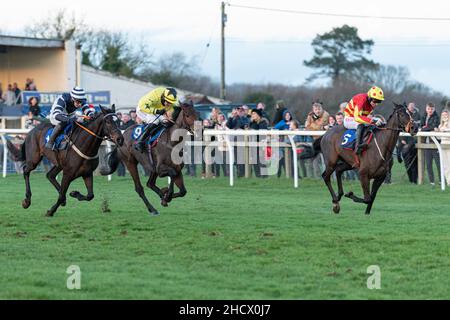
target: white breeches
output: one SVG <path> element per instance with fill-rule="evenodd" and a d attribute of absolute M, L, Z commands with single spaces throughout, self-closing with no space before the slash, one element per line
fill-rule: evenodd
<path fill-rule="evenodd" d="M 345 128 L 350 129 L 357 129 L 359 123 L 355 121 L 353 117 L 346 117 L 344 118 L 344 122 L 343 124 Z"/>
<path fill-rule="evenodd" d="M 141 111 L 139 108 L 140 107 L 137 107 L 136 112 L 137 116 L 146 124 L 151 123 L 157 124 L 162 120 L 162 116 L 149 114 Z"/>

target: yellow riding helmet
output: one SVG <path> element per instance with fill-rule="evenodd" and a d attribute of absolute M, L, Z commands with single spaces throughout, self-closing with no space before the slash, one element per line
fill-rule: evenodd
<path fill-rule="evenodd" d="M 165 89 L 163 95 L 163 99 L 171 104 L 175 104 L 177 100 L 177 93 L 175 89 L 170 87 Z"/>
<path fill-rule="evenodd" d="M 369 98 L 371 98 L 381 101 L 385 100 L 384 99 L 384 94 L 381 88 L 377 87 L 378 86 L 374 86 L 369 89 L 368 93 L 367 93 Z"/>

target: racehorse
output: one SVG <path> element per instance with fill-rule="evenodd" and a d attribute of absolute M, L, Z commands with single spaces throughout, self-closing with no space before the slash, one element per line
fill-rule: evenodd
<path fill-rule="evenodd" d="M 322 175 L 323 179 L 329 190 L 332 197 L 333 209 L 334 213 L 339 213 L 340 209 L 339 202 L 344 194 L 342 183 L 342 175 L 345 171 L 357 168 L 359 172 L 361 185 L 364 193 L 364 198 L 360 198 L 354 195 L 351 191 L 344 195 L 358 203 L 363 203 L 367 204 L 365 213 L 369 215 L 378 190 L 385 179 L 386 175 L 393 165 L 392 156 L 395 147 L 397 143 L 400 132 L 405 131 L 415 136 L 417 130 L 405 104 L 402 105 L 394 103 L 394 111 L 390 116 L 385 126 L 381 128 L 373 128 L 372 141 L 359 158 L 356 155 L 352 150 L 344 149 L 341 144 L 341 139 L 346 129 L 342 126 L 334 126 L 321 137 L 314 141 L 314 149 L 316 154 L 322 151 L 326 168 Z M 336 177 L 338 188 L 338 195 L 335 194 L 330 179 L 333 172 L 336 172 Z M 370 179 L 374 180 L 370 189 Z"/>
<path fill-rule="evenodd" d="M 37 126 L 29 132 L 19 151 L 9 140 L 8 147 L 15 161 L 24 161 L 23 173 L 25 181 L 26 191 L 25 198 L 22 202 L 23 209 L 27 209 L 31 204 L 30 172 L 34 170 L 41 161 L 43 156 L 47 157 L 53 165 L 46 175 L 48 179 L 56 189 L 59 194 L 58 200 L 47 212 L 46 216 L 53 216 L 60 205 L 66 206 L 66 194 L 71 182 L 77 178 L 82 176 L 88 192 L 86 196 L 77 191 L 70 192 L 70 196 L 82 201 L 90 201 L 94 198 L 93 187 L 93 173 L 99 164 L 98 153 L 102 141 L 106 139 L 111 140 L 119 146 L 123 144 L 124 139 L 117 125 L 117 117 L 114 112 L 114 107 L 110 110 L 100 106 L 101 112 L 96 112 L 92 118 L 87 119 L 87 123 L 83 125 L 73 120 L 73 128 L 68 137 L 68 145 L 67 149 L 58 151 L 45 148 L 45 137 L 48 130 L 52 125 L 49 123 L 43 123 Z M 62 175 L 61 184 L 56 180 L 56 176 L 62 171 Z"/>
<path fill-rule="evenodd" d="M 136 191 L 145 204 L 150 214 L 155 215 L 160 213 L 151 205 L 146 196 L 139 175 L 137 165 L 140 164 L 149 172 L 149 178 L 146 185 L 154 191 L 160 198 L 162 206 L 168 206 L 168 203 L 174 198 L 186 196 L 187 191 L 185 187 L 182 173 L 183 163 L 174 163 L 172 157 L 172 150 L 184 140 L 183 136 L 176 136 L 180 138 L 172 140 L 177 129 L 185 129 L 180 133 L 187 132 L 193 133 L 194 122 L 199 118 L 192 104 L 182 103 L 180 106 L 175 108 L 172 118 L 173 125 L 163 131 L 157 141 L 156 146 L 150 147 L 150 152 L 146 151 L 142 153 L 133 148 L 133 134 L 138 125 L 134 125 L 127 128 L 123 134 L 125 141 L 123 145 L 115 149 L 107 155 L 107 167 L 101 168 L 100 173 L 103 175 L 108 175 L 115 172 L 120 161 L 124 163 L 133 179 Z M 170 182 L 169 186 L 162 189 L 155 185 L 158 177 L 166 177 L 170 177 Z M 174 193 L 174 184 L 178 186 L 179 192 Z"/>

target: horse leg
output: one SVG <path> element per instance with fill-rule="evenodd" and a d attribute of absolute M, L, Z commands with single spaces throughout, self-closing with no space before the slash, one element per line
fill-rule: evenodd
<path fill-rule="evenodd" d="M 54 186 L 58 193 L 60 192 L 60 185 L 56 179 L 56 177 L 58 174 L 62 169 L 62 168 L 58 166 L 54 166 L 47 172 L 46 176 L 47 178 L 53 186 Z M 65 206 L 66 204 L 65 202 L 61 204 L 61 206 Z"/>
<path fill-rule="evenodd" d="M 159 215 L 159 213 L 151 204 L 148 200 L 145 194 L 144 189 L 141 183 L 137 166 L 137 162 L 130 162 L 126 161 L 125 163 L 132 178 L 134 182 L 135 188 L 135 190 L 143 201 L 147 208 L 150 214 L 155 215 Z"/>
<path fill-rule="evenodd" d="M 179 192 L 173 194 L 172 199 L 180 197 L 184 197 L 186 195 L 187 191 L 185 187 L 182 172 L 180 172 L 177 177 L 173 178 L 175 185 L 179 188 Z"/>
<path fill-rule="evenodd" d="M 376 197 L 377 193 L 378 190 L 383 183 L 385 179 L 385 176 L 380 177 L 376 178 L 372 184 L 371 199 L 370 203 L 367 206 L 365 214 L 370 214 L 371 209 L 374 201 Z"/>
<path fill-rule="evenodd" d="M 149 177 L 148 181 L 146 185 L 156 193 L 160 198 L 161 199 L 164 197 L 165 193 L 156 185 L 156 181 L 158 176 L 155 170 L 152 170 Z"/>
<path fill-rule="evenodd" d="M 371 200 L 370 189 L 370 180 L 367 173 L 361 173 L 360 171 L 360 178 L 361 184 L 364 194 L 364 198 L 360 198 L 353 194 L 353 192 L 348 192 L 350 193 L 345 194 L 345 196 L 353 200 L 354 202 L 361 203 L 369 204 Z"/>
<path fill-rule="evenodd" d="M 30 174 L 37 166 L 43 157 L 35 153 L 32 158 L 31 161 L 26 161 L 26 163 L 23 168 L 23 174 L 25 182 L 26 189 L 25 198 L 22 202 L 22 207 L 25 209 L 29 208 L 31 204 L 31 199 L 32 195 L 30 181 Z"/>
<path fill-rule="evenodd" d="M 325 170 L 322 175 L 322 177 L 324 181 L 327 186 L 332 197 L 333 208 L 333 212 L 337 214 L 340 210 L 339 200 L 334 191 L 331 182 L 331 176 L 334 171 L 334 166 L 332 167 L 327 165 L 326 169 Z"/>
<path fill-rule="evenodd" d="M 75 198 L 80 201 L 90 201 L 94 198 L 93 187 L 93 172 L 89 174 L 83 177 L 83 178 L 87 191 L 88 192 L 86 196 L 82 195 L 80 192 L 76 191 L 71 191 L 70 196 Z"/>
<path fill-rule="evenodd" d="M 344 172 L 350 169 L 351 169 L 351 167 L 345 163 L 338 165 L 335 171 L 336 175 L 336 179 L 338 187 L 338 200 L 339 202 L 344 194 L 344 193 L 342 181 L 342 176 Z"/>
<path fill-rule="evenodd" d="M 72 174 L 70 177 L 67 175 L 63 173 L 63 175 L 58 199 L 56 203 L 48 210 L 46 216 L 50 217 L 53 216 L 56 211 L 61 204 L 66 202 L 66 194 L 70 184 L 72 180 Z"/>
<path fill-rule="evenodd" d="M 167 192 L 165 192 L 163 197 L 161 200 L 161 205 L 166 206 L 167 206 L 170 201 L 171 201 L 174 191 L 174 181 L 178 174 L 175 169 L 164 164 L 162 164 L 157 166 L 157 168 L 156 172 L 158 172 L 158 176 L 160 177 L 164 177 L 168 176 L 170 177 L 170 181 Z"/>
<path fill-rule="evenodd" d="M 344 193 L 342 181 L 342 175 L 344 171 L 342 170 L 336 170 L 336 177 L 338 188 L 338 200 L 339 202 L 344 194 Z"/>

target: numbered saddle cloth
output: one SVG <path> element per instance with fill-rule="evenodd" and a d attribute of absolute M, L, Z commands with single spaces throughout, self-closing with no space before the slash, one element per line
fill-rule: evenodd
<path fill-rule="evenodd" d="M 344 133 L 341 140 L 341 147 L 345 149 L 353 150 L 356 142 L 356 130 L 353 129 L 349 129 L 344 132 Z"/>
<path fill-rule="evenodd" d="M 73 123 L 69 123 L 64 129 L 62 133 L 55 139 L 55 148 L 58 150 L 62 150 L 66 149 L 67 145 L 64 140 L 65 137 L 68 136 L 73 127 Z M 50 127 L 52 128 L 49 128 L 44 136 L 45 143 L 47 143 L 54 129 L 54 127 Z"/>
<path fill-rule="evenodd" d="M 132 135 L 133 140 L 138 140 L 139 138 L 142 134 L 146 125 L 141 124 L 141 125 L 136 126 L 133 130 Z M 152 144 L 159 138 L 165 129 L 165 127 L 160 128 L 157 133 L 150 137 L 151 138 L 147 140 L 147 144 L 151 145 Z"/>
<path fill-rule="evenodd" d="M 354 150 L 354 149 L 356 142 L 356 130 L 354 129 L 349 129 L 344 132 L 344 133 L 341 139 L 341 147 L 344 149 Z M 373 132 L 375 129 L 374 127 L 370 127 L 365 131 L 363 139 L 367 144 L 368 145 L 371 141 L 373 137 Z"/>

